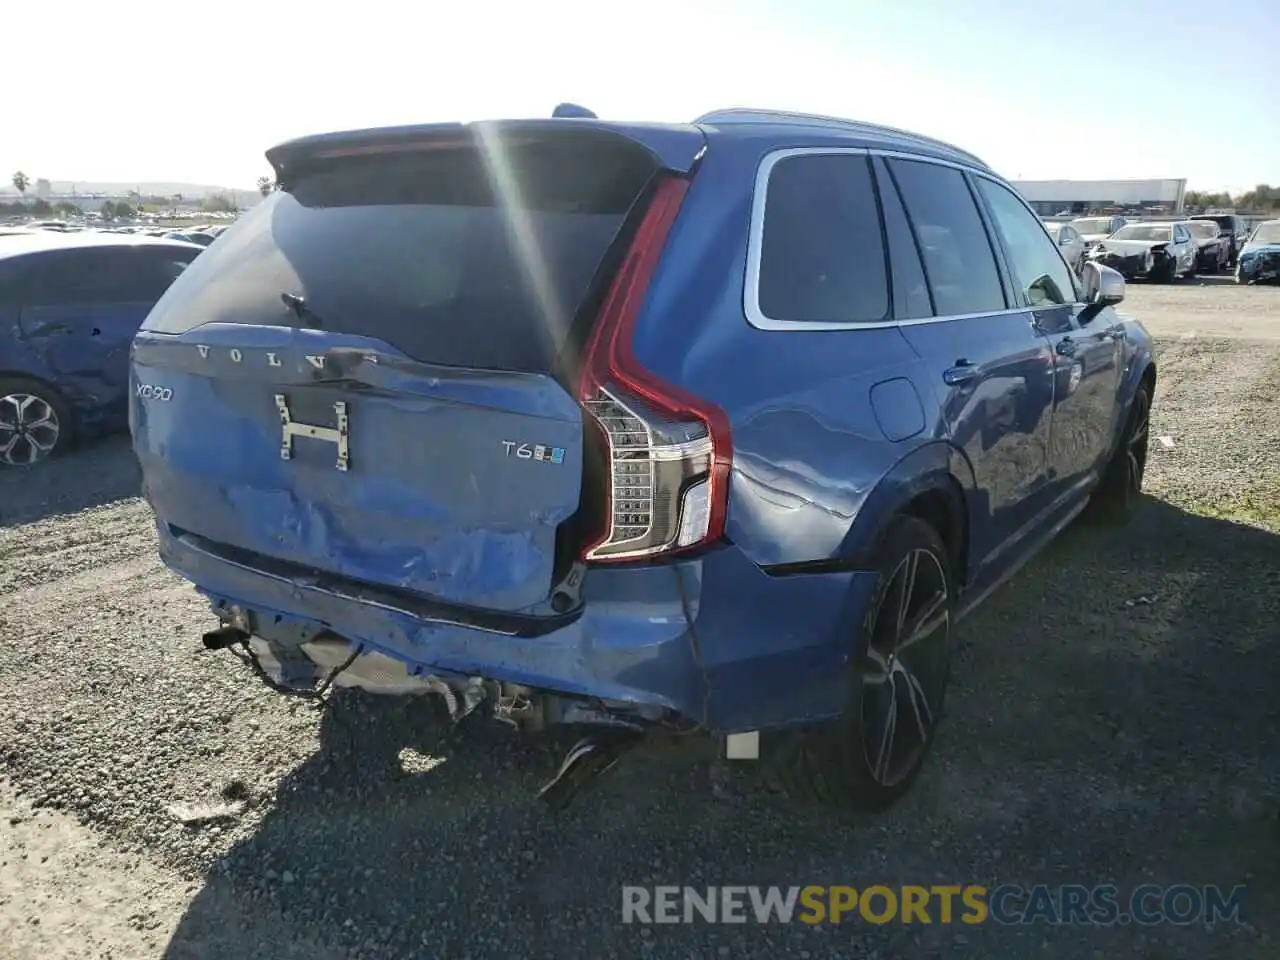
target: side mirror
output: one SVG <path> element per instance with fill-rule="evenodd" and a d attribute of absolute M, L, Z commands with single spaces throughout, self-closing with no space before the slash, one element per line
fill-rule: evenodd
<path fill-rule="evenodd" d="M 1085 261 L 1081 268 L 1081 277 L 1086 305 L 1098 308 L 1117 304 L 1125 300 L 1125 279 L 1119 272 L 1095 261 Z"/>

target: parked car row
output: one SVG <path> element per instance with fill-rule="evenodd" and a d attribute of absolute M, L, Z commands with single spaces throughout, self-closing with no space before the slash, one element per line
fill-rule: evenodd
<path fill-rule="evenodd" d="M 1113 268 L 1129 279 L 1148 279 L 1160 282 L 1226 272 L 1235 267 L 1237 283 L 1254 283 L 1274 279 L 1275 272 L 1270 247 L 1275 247 L 1276 220 L 1257 225 L 1251 237 L 1244 232 L 1243 221 L 1238 215 L 1196 215 L 1181 221 L 1132 222 L 1118 216 L 1088 217 L 1065 222 L 1045 222 L 1045 229 L 1078 274 L 1083 262 L 1097 262 Z"/>

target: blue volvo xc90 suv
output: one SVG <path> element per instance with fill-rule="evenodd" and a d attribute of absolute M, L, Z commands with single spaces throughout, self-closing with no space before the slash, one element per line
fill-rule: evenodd
<path fill-rule="evenodd" d="M 154 308 L 134 343 L 131 425 L 164 561 L 208 596 L 220 625 L 203 636 L 209 648 L 234 647 L 277 688 L 315 693 L 334 683 L 394 694 L 432 693 L 456 718 L 479 710 L 522 728 L 587 725 L 547 796 L 559 796 L 649 730 L 698 729 L 724 736 L 730 757 L 773 753 L 793 786 L 842 807 L 883 808 L 909 787 L 937 730 L 955 622 L 1083 510 L 1123 520 L 1140 494 L 1156 371 L 1145 329 L 1115 314 L 1124 280 L 1097 264 L 1076 279 L 1037 218 L 1011 187 L 972 154 L 923 136 L 853 121 L 746 110 L 719 111 L 686 125 L 605 123 L 578 109 L 573 117 L 406 127 L 310 136 L 269 150 L 280 187 L 191 265 Z"/>

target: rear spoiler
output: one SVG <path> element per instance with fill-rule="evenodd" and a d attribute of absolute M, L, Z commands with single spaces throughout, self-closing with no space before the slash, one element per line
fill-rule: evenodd
<path fill-rule="evenodd" d="M 277 180 L 285 190 L 305 170 L 332 159 L 373 154 L 476 148 L 496 135 L 509 142 L 563 135 L 628 139 L 647 149 L 656 165 L 679 174 L 689 173 L 706 142 L 702 131 L 693 125 L 622 123 L 601 121 L 584 108 L 571 104 L 561 104 L 552 119 L 508 120 L 387 127 L 312 135 L 285 142 L 266 151 L 266 157 L 275 172 Z"/>

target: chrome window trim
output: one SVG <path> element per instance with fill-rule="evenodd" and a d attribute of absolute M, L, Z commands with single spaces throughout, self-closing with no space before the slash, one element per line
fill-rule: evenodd
<path fill-rule="evenodd" d="M 1025 305 L 994 311 L 878 321 L 812 321 L 776 319 L 765 315 L 759 306 L 759 285 L 764 223 L 766 213 L 768 181 L 774 167 L 783 160 L 801 156 L 857 156 L 918 161 L 951 168 L 976 176 L 983 176 L 1008 189 L 1008 185 L 997 176 L 976 166 L 916 153 L 874 148 L 823 146 L 778 149 L 767 153 L 758 166 L 754 182 L 742 303 L 747 322 L 754 328 L 765 331 L 798 331 L 827 332 L 894 328 L 940 323 L 984 317 L 1024 314 L 1030 316 L 1033 308 Z"/>

